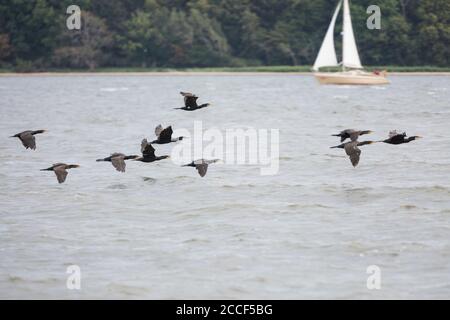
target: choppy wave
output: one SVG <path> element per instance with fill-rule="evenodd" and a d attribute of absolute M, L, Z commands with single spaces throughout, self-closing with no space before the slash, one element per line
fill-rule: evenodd
<path fill-rule="evenodd" d="M 365 289 L 367 266 L 377 264 L 389 280 L 381 291 L 385 297 L 445 298 L 450 280 L 449 252 L 450 244 L 448 221 L 450 214 L 449 152 L 450 116 L 448 109 L 450 77 L 392 77 L 392 85 L 384 89 L 317 85 L 310 77 L 258 76 L 238 77 L 179 77 L 72 77 L 0 78 L 3 101 L 9 102 L 0 109 L 1 118 L 0 197 L 0 264 L 5 273 L 0 282 L 0 297 L 38 298 L 176 298 L 181 299 L 230 298 L 371 298 L 374 294 Z M 242 166 L 216 166 L 202 179 L 195 170 L 183 170 L 169 161 L 153 166 L 128 165 L 126 174 L 113 174 L 111 166 L 94 166 L 96 156 L 120 150 L 139 155 L 142 136 L 153 136 L 154 127 L 160 122 L 179 128 L 191 128 L 194 120 L 202 120 L 204 127 L 228 127 L 280 128 L 280 172 L 273 176 L 261 176 L 259 170 Z M 330 134 L 351 127 L 386 132 L 391 128 L 400 128 L 426 138 L 403 146 L 364 146 L 360 166 L 353 168 L 343 150 L 332 152 L 327 148 L 338 143 Z M 216 102 L 220 107 L 193 113 L 178 112 L 167 106 L 183 104 L 179 86 L 186 84 L 206 102 Z M 49 128 L 48 134 L 37 136 L 37 151 L 24 150 L 18 141 L 6 138 L 18 128 Z M 79 163 L 83 167 L 70 171 L 66 183 L 58 185 L 54 176 L 38 171 L 45 165 L 59 161 Z M 66 289 L 66 267 L 71 264 L 79 265 L 82 273 L 82 290 L 76 293 Z M 205 86 L 205 80 L 215 88 L 213 95 Z M 170 152 L 172 144 L 156 150 Z"/>
<path fill-rule="evenodd" d="M 127 91 L 130 89 L 126 87 L 113 88 L 115 87 L 110 87 L 108 88 L 100 88 L 100 91 L 107 92 L 112 92 L 123 91 Z"/>

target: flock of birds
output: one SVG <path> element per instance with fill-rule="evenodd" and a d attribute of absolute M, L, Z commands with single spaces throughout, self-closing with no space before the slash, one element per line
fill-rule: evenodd
<path fill-rule="evenodd" d="M 172 138 L 173 130 L 171 126 L 164 128 L 159 124 L 155 129 L 155 134 L 157 138 L 151 142 L 144 138 L 141 143 L 141 150 L 142 156 L 134 155 L 126 155 L 122 153 L 113 153 L 108 157 L 96 160 L 99 162 L 110 162 L 117 171 L 121 172 L 125 172 L 126 165 L 125 160 L 139 161 L 145 163 L 150 163 L 163 160 L 171 157 L 167 155 L 161 156 L 156 156 L 153 144 L 169 144 L 183 140 L 184 137 Z M 341 145 L 330 147 L 344 149 L 354 167 L 357 166 L 360 160 L 361 151 L 358 147 L 379 142 L 395 145 L 405 144 L 420 138 L 420 136 L 412 136 L 408 137 L 406 133 L 400 133 L 394 130 L 389 133 L 388 139 L 377 141 L 358 141 L 360 136 L 372 133 L 370 130 L 361 130 L 347 129 L 331 136 L 341 137 Z M 27 130 L 10 137 L 15 138 L 19 138 L 26 149 L 36 150 L 36 146 L 35 135 L 45 133 L 47 130 Z M 64 183 L 68 174 L 67 170 L 80 167 L 79 165 L 73 164 L 57 163 L 46 169 L 41 169 L 41 171 L 53 171 L 56 175 L 57 179 L 59 183 Z M 184 107 L 174 109 L 188 111 L 195 111 L 209 106 L 209 103 L 197 105 L 198 96 L 187 92 L 179 92 L 184 98 Z M 196 169 L 201 177 L 205 177 L 209 165 L 218 162 L 218 159 L 211 160 L 199 159 L 183 166 L 184 167 L 192 167 Z M 343 142 L 349 138 L 350 142 Z"/>
<path fill-rule="evenodd" d="M 368 130 L 361 130 L 347 129 L 342 131 L 338 134 L 332 135 L 341 138 L 341 144 L 330 148 L 339 148 L 344 149 L 346 153 L 349 157 L 352 164 L 355 168 L 357 166 L 360 160 L 361 151 L 358 147 L 375 143 L 379 142 L 394 145 L 398 145 L 408 143 L 422 137 L 418 136 L 410 136 L 409 138 L 405 132 L 400 133 L 395 130 L 390 132 L 388 139 L 383 140 L 379 141 L 365 141 L 359 142 L 358 140 L 360 136 L 372 133 L 372 131 Z M 345 143 L 343 142 L 348 139 L 351 141 Z"/>
<path fill-rule="evenodd" d="M 97 162 L 110 162 L 117 171 L 121 172 L 125 172 L 126 165 L 125 160 L 139 161 L 145 163 L 150 163 L 170 158 L 168 155 L 160 156 L 156 156 L 153 144 L 167 144 L 183 140 L 184 137 L 172 138 L 173 131 L 172 127 L 163 128 L 160 124 L 155 129 L 155 135 L 158 138 L 151 142 L 144 138 L 141 143 L 141 150 L 142 156 L 134 155 L 126 155 L 122 153 L 114 153 L 107 157 L 102 159 L 98 159 Z M 36 148 L 36 142 L 35 135 L 41 134 L 46 132 L 46 130 L 29 130 L 15 134 L 10 138 L 19 138 L 25 148 L 35 150 Z M 41 169 L 41 171 L 53 171 L 55 174 L 59 183 L 64 183 L 68 174 L 67 170 L 81 167 L 76 164 L 57 163 L 46 169 Z M 187 111 L 194 111 L 210 106 L 208 103 L 200 105 L 197 104 L 198 97 L 192 93 L 180 92 L 184 99 L 184 107 L 175 109 Z M 183 166 L 184 167 L 194 167 L 202 178 L 206 175 L 209 165 L 219 161 L 219 159 L 211 160 L 199 159 Z"/>

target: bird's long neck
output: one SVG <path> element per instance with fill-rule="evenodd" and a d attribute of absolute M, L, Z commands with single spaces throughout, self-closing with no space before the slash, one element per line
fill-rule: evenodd
<path fill-rule="evenodd" d="M 185 167 L 195 167 L 195 165 L 193 162 L 185 165 L 182 166 Z"/>
<path fill-rule="evenodd" d="M 361 146 L 371 144 L 376 142 L 373 141 L 362 141 L 364 142 L 360 142 L 359 141 L 358 146 Z"/>

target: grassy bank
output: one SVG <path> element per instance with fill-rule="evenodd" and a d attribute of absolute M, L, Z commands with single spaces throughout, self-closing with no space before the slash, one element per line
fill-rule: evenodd
<path fill-rule="evenodd" d="M 217 73 L 224 72 L 250 72 L 254 73 L 261 72 L 287 73 L 306 72 L 311 72 L 311 66 L 259 66 L 257 67 L 224 67 L 202 68 L 137 68 L 133 67 L 129 68 L 125 67 L 109 68 L 98 68 L 94 70 L 80 69 L 57 69 L 35 70 L 19 70 L 12 68 L 6 68 L 0 69 L 0 73 L 7 73 L 48 72 L 61 73 L 82 72 L 93 73 L 100 72 L 105 73 L 150 72 L 202 72 L 213 72 Z M 422 66 L 368 66 L 364 68 L 369 71 L 378 70 L 386 70 L 389 72 L 450 72 L 450 67 Z M 336 71 L 341 69 L 331 68 L 325 71 Z"/>

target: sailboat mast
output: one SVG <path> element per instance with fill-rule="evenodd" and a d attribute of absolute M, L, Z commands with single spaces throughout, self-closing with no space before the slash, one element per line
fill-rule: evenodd
<path fill-rule="evenodd" d="M 344 47 L 344 28 L 342 32 L 341 31 L 342 45 L 342 54 L 341 61 L 342 71 L 345 72 L 344 57 L 345 52 Z"/>

